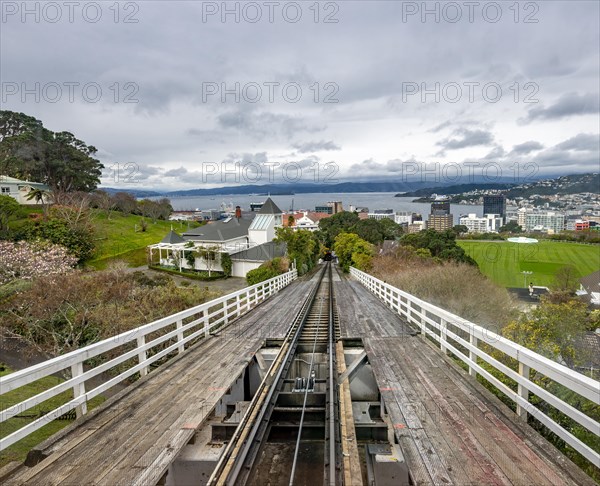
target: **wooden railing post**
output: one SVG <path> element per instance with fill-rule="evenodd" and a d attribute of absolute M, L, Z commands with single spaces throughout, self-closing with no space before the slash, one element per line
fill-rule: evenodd
<path fill-rule="evenodd" d="M 83 362 L 77 362 L 71 366 L 71 374 L 73 378 L 77 377 L 83 374 Z M 74 398 L 77 398 L 81 396 L 85 395 L 85 381 L 75 385 L 73 387 Z M 76 414 L 77 418 L 79 418 L 87 413 L 87 403 L 85 402 L 80 405 L 76 407 Z"/>
<path fill-rule="evenodd" d="M 208 314 L 209 316 L 209 309 L 205 309 L 202 313 L 202 321 L 204 329 L 204 334 L 206 339 L 210 336 L 209 321 Z"/>
<path fill-rule="evenodd" d="M 446 344 L 447 344 L 447 323 L 445 319 L 441 318 L 440 319 L 440 348 L 442 352 L 447 355 L 449 354 Z"/>
<path fill-rule="evenodd" d="M 470 324 L 469 340 L 470 344 L 475 347 L 478 347 L 478 341 L 477 337 L 475 337 L 473 329 Z M 477 354 L 473 351 L 469 349 L 469 359 L 474 362 L 477 362 Z M 477 371 L 473 367 L 469 365 L 469 375 L 475 378 L 477 377 Z"/>
<path fill-rule="evenodd" d="M 229 307 L 227 300 L 226 299 L 223 303 L 223 325 L 225 325 L 228 323 L 229 315 L 228 307 Z"/>
<path fill-rule="evenodd" d="M 183 333 L 184 332 L 180 331 L 177 334 L 177 341 L 179 342 L 183 341 Z M 178 320 L 176 323 L 176 326 L 178 330 L 182 328 L 183 324 L 182 320 Z M 178 353 L 183 353 L 184 349 L 184 345 L 182 343 L 178 348 Z"/>
<path fill-rule="evenodd" d="M 519 361 L 519 374 L 526 379 L 529 380 L 530 372 L 530 367 L 526 365 Z M 529 394 L 528 388 L 519 383 L 518 386 L 518 395 L 524 399 L 528 402 Z M 517 403 L 517 414 L 526 421 L 529 414 L 528 413 L 526 408 Z"/>
<path fill-rule="evenodd" d="M 147 355 L 146 350 L 143 350 L 138 352 L 138 361 L 140 364 L 144 362 L 147 358 Z M 139 336 L 141 337 L 137 337 L 137 347 L 140 348 L 144 346 L 145 344 L 145 336 Z M 140 370 L 140 375 L 145 377 L 148 373 L 148 367 L 146 366 Z"/>

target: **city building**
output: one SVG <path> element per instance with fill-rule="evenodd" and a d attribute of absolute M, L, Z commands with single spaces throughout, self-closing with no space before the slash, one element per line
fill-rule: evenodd
<path fill-rule="evenodd" d="M 407 232 L 410 233 L 417 233 L 425 229 L 425 222 L 421 220 L 417 221 L 415 221 L 407 226 Z"/>
<path fill-rule="evenodd" d="M 519 208 L 512 206 L 514 207 L 507 207 L 506 212 L 504 218 L 504 222 L 507 223 L 511 221 L 517 222 L 518 224 L 518 220 Z"/>
<path fill-rule="evenodd" d="M 465 216 L 461 216 L 458 223 L 467 227 L 469 233 L 481 233 L 498 232 L 503 223 L 503 221 L 499 214 L 486 214 L 482 217 L 478 217 L 475 213 L 471 213 Z"/>
<path fill-rule="evenodd" d="M 29 199 L 31 191 L 36 190 L 40 190 L 49 193 L 50 189 L 48 185 L 34 182 L 20 180 L 12 177 L 4 176 L 0 176 L 0 195 L 12 196 L 16 201 L 23 205 L 35 205 L 41 203 L 45 203 L 49 202 L 49 195 L 43 196 L 43 200 L 41 201 L 36 198 Z"/>
<path fill-rule="evenodd" d="M 529 208 L 520 208 L 517 212 L 517 222 L 520 227 L 524 230 L 526 229 L 526 223 L 527 215 L 533 213 L 533 209 Z"/>
<path fill-rule="evenodd" d="M 536 231 L 545 232 L 550 234 L 559 233 L 565 229 L 565 218 L 564 214 L 550 211 L 546 212 L 536 212 L 526 213 L 525 219 L 525 223 L 522 227 L 526 232 Z"/>
<path fill-rule="evenodd" d="M 449 214 L 450 212 L 450 202 L 447 200 L 437 200 L 431 203 L 431 214 Z"/>
<path fill-rule="evenodd" d="M 380 209 L 378 210 L 372 210 L 374 211 L 368 213 L 368 218 L 371 219 L 381 220 L 382 219 L 389 219 L 394 220 L 395 218 L 394 210 L 392 209 Z"/>
<path fill-rule="evenodd" d="M 571 231 L 584 231 L 589 230 L 591 226 L 589 220 L 583 220 L 579 218 L 566 218 L 566 230 Z"/>
<path fill-rule="evenodd" d="M 400 224 L 405 224 L 409 225 L 413 223 L 413 220 L 416 216 L 416 214 L 411 212 L 396 212 L 394 218 L 395 223 Z"/>
<path fill-rule="evenodd" d="M 326 204 L 327 205 L 315 206 L 315 212 L 319 212 L 326 213 L 331 215 L 336 214 L 343 211 L 342 201 L 331 201 Z"/>
<path fill-rule="evenodd" d="M 453 216 L 450 212 L 450 202 L 447 200 L 437 200 L 431 203 L 431 211 L 427 223 L 427 229 L 433 229 L 437 231 L 444 231 L 453 227 Z"/>
<path fill-rule="evenodd" d="M 444 231 L 453 228 L 453 214 L 430 214 L 427 223 L 427 229 L 432 229 L 438 231 Z"/>
<path fill-rule="evenodd" d="M 483 214 L 495 214 L 499 215 L 503 220 L 506 215 L 506 199 L 505 195 L 483 195 Z"/>

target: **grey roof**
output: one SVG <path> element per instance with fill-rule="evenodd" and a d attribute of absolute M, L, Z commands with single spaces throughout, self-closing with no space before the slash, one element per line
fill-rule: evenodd
<path fill-rule="evenodd" d="M 591 292 L 600 292 L 600 270 L 592 273 L 581 278 L 580 281 L 582 285 L 588 293 Z"/>
<path fill-rule="evenodd" d="M 260 210 L 259 209 L 258 214 L 281 214 L 283 213 L 278 207 L 272 200 L 271 198 L 268 198 L 262 206 Z"/>
<path fill-rule="evenodd" d="M 231 255 L 231 259 L 234 261 L 245 261 L 264 262 L 277 257 L 282 257 L 286 255 L 286 245 L 283 243 L 268 242 L 236 253 Z"/>
<path fill-rule="evenodd" d="M 575 339 L 574 345 L 579 368 L 588 369 L 592 368 L 597 370 L 600 369 L 600 334 L 590 331 L 589 331 Z"/>
<path fill-rule="evenodd" d="M 248 235 L 248 229 L 252 221 L 248 219 L 230 218 L 226 220 L 213 222 L 185 232 L 182 236 L 187 240 L 200 241 L 223 242 L 238 238 L 243 237 Z"/>
<path fill-rule="evenodd" d="M 179 234 L 178 235 L 175 231 L 171 230 L 161 241 L 160 243 L 174 244 L 186 242 L 185 241 Z"/>

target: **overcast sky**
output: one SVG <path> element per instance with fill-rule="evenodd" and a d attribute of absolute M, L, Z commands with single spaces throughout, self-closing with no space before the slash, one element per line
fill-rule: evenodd
<path fill-rule="evenodd" d="M 285 179 L 302 181 L 387 180 L 463 176 L 456 182 L 467 182 L 468 173 L 495 175 L 521 180 L 532 175 L 564 174 L 600 170 L 599 82 L 600 78 L 599 5 L 598 1 L 478 2 L 429 2 L 425 13 L 422 2 L 383 1 L 299 2 L 227 2 L 227 13 L 222 2 L 122 2 L 117 9 L 114 2 L 2 2 L 1 69 L 3 108 L 33 115 L 54 131 L 66 130 L 98 148 L 98 156 L 106 166 L 104 186 L 164 189 L 183 189 Z"/>

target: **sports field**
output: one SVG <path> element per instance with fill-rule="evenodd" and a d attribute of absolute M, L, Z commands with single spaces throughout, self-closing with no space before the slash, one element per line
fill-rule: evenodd
<path fill-rule="evenodd" d="M 482 272 L 498 284 L 507 287 L 526 287 L 531 281 L 535 285 L 547 286 L 551 284 L 557 271 L 563 266 L 570 265 L 576 269 L 580 277 L 596 271 L 600 269 L 600 246 L 550 241 L 542 241 L 531 244 L 514 243 L 501 241 L 475 241 L 461 240 L 457 242 L 477 262 Z M 533 272 L 529 275 L 523 275 L 524 271 Z"/>

